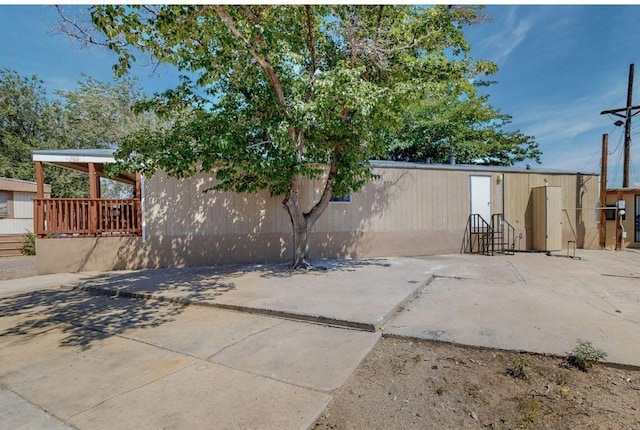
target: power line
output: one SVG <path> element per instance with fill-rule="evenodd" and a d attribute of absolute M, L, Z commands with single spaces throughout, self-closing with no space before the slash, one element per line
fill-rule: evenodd
<path fill-rule="evenodd" d="M 624 123 L 625 127 L 624 154 L 623 181 L 623 188 L 628 188 L 629 184 L 630 149 L 631 143 L 631 118 L 640 112 L 640 106 L 632 106 L 632 98 L 634 83 L 633 84 L 634 74 L 634 64 L 630 64 L 626 107 L 602 111 L 601 114 L 603 115 L 607 114 L 617 116 L 625 119 Z M 617 120 L 618 125 L 622 125 L 623 121 Z"/>
<path fill-rule="evenodd" d="M 609 155 L 614 155 L 616 152 L 620 147 L 623 141 L 623 137 L 625 137 L 621 134 L 617 145 L 616 146 L 614 150 L 609 152 Z"/>

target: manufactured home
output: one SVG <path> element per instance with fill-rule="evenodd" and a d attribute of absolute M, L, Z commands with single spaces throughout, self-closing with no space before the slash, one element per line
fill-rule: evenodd
<path fill-rule="evenodd" d="M 114 161 L 111 150 L 34 151 L 39 191 L 36 200 L 37 268 L 39 273 L 187 266 L 231 263 L 285 262 L 292 258 L 292 238 L 290 221 L 279 197 L 263 192 L 252 194 L 205 191 L 216 184 L 211 174 L 200 174 L 188 179 L 174 179 L 159 171 L 148 179 L 136 174 L 122 175 L 112 179 L 128 184 L 132 189 L 130 198 L 106 199 L 99 196 L 99 183 L 105 164 Z M 597 204 L 598 200 L 598 175 L 525 167 L 425 164 L 372 160 L 371 166 L 380 179 L 370 181 L 358 192 L 332 202 L 313 228 L 310 241 L 310 257 L 316 259 L 391 256 L 416 256 L 484 250 L 556 251 L 570 247 L 589 248 L 598 246 Z M 50 199 L 43 195 L 43 167 L 46 163 L 89 173 L 90 199 Z M 320 193 L 320 183 L 309 181 L 302 201 L 310 206 Z M 486 246 L 487 231 L 500 232 L 500 238 L 492 237 L 490 246 Z"/>
<path fill-rule="evenodd" d="M 33 200 L 36 195 L 36 183 L 27 181 L 8 178 L 3 178 L 0 178 L 0 257 L 5 256 L 10 256 L 21 255 L 21 249 L 24 234 L 33 233 L 34 221 L 33 217 L 34 213 Z M 50 185 L 43 185 L 43 195 L 48 198 L 51 192 Z"/>

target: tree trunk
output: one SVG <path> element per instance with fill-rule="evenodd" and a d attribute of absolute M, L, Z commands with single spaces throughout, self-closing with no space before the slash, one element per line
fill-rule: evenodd
<path fill-rule="evenodd" d="M 302 268 L 308 266 L 308 222 L 301 205 L 300 195 L 302 186 L 302 177 L 299 175 L 294 175 L 289 190 L 289 196 L 284 199 L 283 205 L 289 215 L 293 232 L 293 268 Z"/>
<path fill-rule="evenodd" d="M 293 176 L 289 189 L 289 196 L 284 199 L 283 205 L 289 215 L 291 221 L 293 232 L 293 268 L 308 268 L 311 266 L 309 262 L 309 231 L 327 207 L 332 196 L 333 182 L 336 176 L 337 170 L 335 158 L 342 153 L 342 146 L 337 146 L 334 150 L 334 156 L 329 167 L 322 194 L 314 206 L 305 214 L 301 204 L 300 195 L 302 191 L 303 177 L 298 174 Z M 298 143 L 301 145 L 303 136 L 301 135 Z"/>
<path fill-rule="evenodd" d="M 309 240 L 309 229 L 305 218 L 302 226 L 293 225 L 293 248 L 294 254 L 292 268 L 307 268 L 311 265 L 308 260 Z"/>

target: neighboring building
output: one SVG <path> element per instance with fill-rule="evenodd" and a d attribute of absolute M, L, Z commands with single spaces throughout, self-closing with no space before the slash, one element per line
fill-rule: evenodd
<path fill-rule="evenodd" d="M 611 209 L 606 209 L 606 228 L 605 232 L 606 242 L 605 247 L 609 249 L 615 249 L 617 244 L 621 244 L 621 248 L 640 248 L 640 188 L 615 188 L 606 190 L 606 206 Z M 624 207 L 625 215 L 618 216 L 618 201 L 624 201 Z M 621 225 L 616 221 L 619 217 L 622 221 L 622 228 L 617 228 Z"/>
<path fill-rule="evenodd" d="M 598 176 L 545 169 L 423 164 L 382 161 L 373 161 L 372 166 L 379 179 L 371 181 L 346 201 L 332 202 L 313 228 L 310 241 L 311 258 L 398 256 L 414 256 L 465 251 L 470 213 L 479 213 L 489 222 L 492 214 L 501 214 L 515 229 L 515 250 L 560 250 L 571 241 L 581 248 L 598 247 L 598 227 L 596 218 L 598 194 Z M 216 183 L 211 175 L 203 174 L 179 181 L 160 172 L 145 180 L 135 175 L 124 175 L 117 179 L 131 184 L 136 190 L 132 199 L 101 199 L 96 194 L 97 184 L 92 185 L 92 199 L 38 199 L 39 216 L 36 220 L 38 273 L 48 273 L 66 271 L 101 270 L 283 261 L 291 261 L 291 224 L 280 197 L 272 197 L 266 192 L 251 194 L 205 191 Z M 113 162 L 112 152 L 102 150 L 78 151 L 34 151 L 37 172 L 47 163 L 92 173 L 94 178 L 101 176 L 103 163 Z M 309 205 L 319 193 L 319 184 L 310 181 L 302 201 Z M 56 255 L 65 255 L 65 260 L 51 257 Z"/>
<path fill-rule="evenodd" d="M 23 234 L 33 232 L 34 221 L 33 217 L 34 213 L 33 200 L 36 194 L 36 183 L 32 182 L 7 178 L 0 178 L 0 256 L 12 256 L 21 254 L 20 249 L 22 245 Z M 51 190 L 49 185 L 44 185 L 43 190 L 44 195 L 50 197 Z"/>

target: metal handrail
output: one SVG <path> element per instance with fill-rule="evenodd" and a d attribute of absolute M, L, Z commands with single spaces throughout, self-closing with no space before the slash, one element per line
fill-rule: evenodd
<path fill-rule="evenodd" d="M 494 255 L 495 250 L 493 236 L 494 238 L 494 231 L 490 224 L 479 214 L 470 214 L 467 223 L 467 234 L 465 235 L 467 239 L 468 251 L 470 253 L 477 253 L 485 255 Z"/>
<path fill-rule="evenodd" d="M 507 253 L 511 253 L 515 251 L 515 228 L 504 218 L 504 214 L 493 214 L 491 220 L 491 225 L 494 231 L 494 235 L 496 235 L 501 238 L 499 245 L 499 252 Z M 505 247 L 506 244 L 509 247 Z"/>

